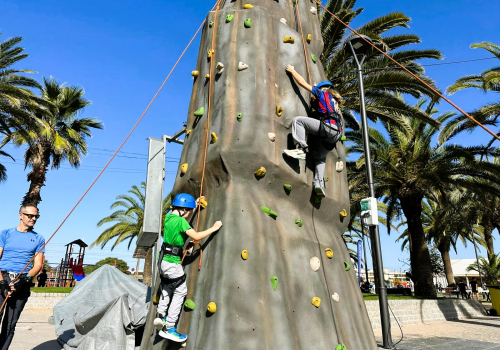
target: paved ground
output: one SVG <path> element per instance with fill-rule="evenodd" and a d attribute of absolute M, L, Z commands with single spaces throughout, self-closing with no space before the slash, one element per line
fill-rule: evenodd
<path fill-rule="evenodd" d="M 52 315 L 52 309 L 30 309 L 26 308 L 22 313 L 17 325 L 14 338 L 9 350 L 61 350 L 62 348 L 56 340 L 55 329 L 53 325 L 48 324 L 48 317 Z"/>

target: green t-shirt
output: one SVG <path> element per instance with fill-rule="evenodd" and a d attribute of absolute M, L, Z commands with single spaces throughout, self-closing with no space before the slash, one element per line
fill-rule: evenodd
<path fill-rule="evenodd" d="M 188 237 L 185 232 L 191 228 L 187 220 L 179 216 L 173 214 L 169 214 L 165 216 L 164 227 L 164 231 L 163 242 L 176 246 L 183 247 Z M 169 255 L 164 255 L 163 260 L 172 263 L 181 263 L 181 258 L 177 256 Z"/>

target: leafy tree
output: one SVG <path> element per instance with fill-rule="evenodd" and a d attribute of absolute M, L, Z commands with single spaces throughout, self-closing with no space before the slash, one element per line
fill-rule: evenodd
<path fill-rule="evenodd" d="M 487 283 L 497 283 L 497 279 L 500 278 L 500 254 L 496 254 L 490 259 L 486 259 L 483 257 L 479 257 L 479 266 L 481 273 L 486 279 Z M 468 266 L 466 270 L 469 271 L 474 271 L 479 272 L 478 265 L 475 261 L 474 263 Z"/>
<path fill-rule="evenodd" d="M 435 295 L 435 289 L 432 281 L 433 273 L 426 237 L 422 221 L 422 200 L 433 191 L 443 194 L 445 189 L 455 186 L 477 190 L 489 190 L 493 193 L 498 193 L 497 189 L 485 183 L 477 182 L 478 179 L 495 181 L 500 166 L 478 159 L 479 155 L 486 151 L 489 155 L 496 155 L 499 151 L 495 149 L 486 149 L 479 147 L 466 147 L 441 143 L 434 145 L 432 139 L 439 129 L 433 125 L 429 125 L 417 117 L 407 113 L 398 115 L 399 122 L 381 121 L 388 134 L 388 139 L 378 130 L 369 127 L 370 146 L 372 151 L 376 197 L 381 199 L 388 205 L 387 216 L 388 223 L 403 213 L 407 221 L 410 256 L 416 295 Z M 363 155 L 357 162 L 348 162 L 350 170 L 348 174 L 351 186 L 366 186 L 365 160 Z M 347 149 L 348 154 L 363 153 L 363 144 L 361 132 L 356 130 L 348 133 L 348 137 L 355 144 Z M 425 112 L 430 116 L 437 112 L 430 103 Z M 419 101 L 415 108 L 421 108 L 425 101 Z M 439 122 L 448 115 L 445 114 L 435 119 Z"/>
<path fill-rule="evenodd" d="M 124 273 L 129 274 L 129 268 L 126 262 L 120 259 L 113 257 L 108 257 L 106 258 L 101 260 L 96 263 L 95 266 L 85 266 L 83 269 L 85 273 L 86 276 L 91 273 L 93 272 L 102 266 L 107 264 L 108 265 L 115 266 L 115 261 L 116 263 L 116 267 L 121 271 Z"/>
<path fill-rule="evenodd" d="M 25 165 L 33 170 L 26 176 L 31 185 L 28 192 L 23 199 L 23 203 L 31 203 L 38 204 L 41 200 L 40 192 L 46 181 L 46 174 L 50 165 L 52 169 L 57 169 L 66 160 L 75 168 L 79 167 L 82 156 L 87 154 L 87 148 L 86 137 L 92 137 L 92 129 L 103 129 L 103 124 L 95 118 L 79 118 L 78 114 L 91 102 L 84 97 L 84 91 L 81 87 L 58 84 L 51 76 L 50 80 L 44 79 L 44 85 L 42 89 L 42 98 L 48 106 L 34 114 L 41 127 L 29 128 L 27 133 L 25 128 L 15 130 L 6 135 L 1 144 L 0 148 L 10 142 L 17 146 L 28 145 L 24 155 Z"/>
<path fill-rule="evenodd" d="M 381 120 L 393 120 L 398 123 L 399 115 L 411 114 L 415 118 L 437 126 L 437 121 L 430 118 L 425 112 L 407 104 L 404 100 L 398 98 L 393 93 L 399 93 L 408 94 L 417 98 L 425 96 L 435 99 L 435 95 L 429 88 L 412 76 L 398 67 L 391 61 L 374 49 L 370 49 L 367 54 L 363 68 L 367 115 L 372 121 Z M 333 82 L 336 88 L 346 101 L 343 110 L 346 125 L 353 129 L 358 129 L 359 125 L 355 118 L 353 113 L 360 113 L 360 108 L 356 64 L 351 56 L 343 50 L 343 45 L 346 39 L 354 35 L 327 12 L 323 11 L 320 15 L 320 23 L 324 44 L 321 60 L 324 66 L 327 78 Z M 405 49 L 407 45 L 420 43 L 420 38 L 414 34 L 386 35 L 389 30 L 396 28 L 409 28 L 410 18 L 401 13 L 395 12 L 374 19 L 356 29 L 359 33 L 369 36 L 378 48 L 386 51 L 392 57 L 419 76 L 431 86 L 436 87 L 434 81 L 424 75 L 424 68 L 416 61 L 422 59 L 442 59 L 440 51 L 434 49 L 418 50 L 411 50 Z M 354 9 L 357 0 L 329 0 L 325 7 L 349 25 L 363 10 L 363 8 Z"/>
<path fill-rule="evenodd" d="M 114 240 L 111 251 L 121 242 L 128 241 L 128 250 L 134 239 L 138 237 L 142 232 L 144 215 L 145 193 L 146 183 L 142 182 L 140 188 L 134 185 L 129 191 L 130 195 L 121 195 L 117 197 L 115 202 L 111 205 L 111 209 L 118 209 L 110 215 L 100 220 L 97 225 L 100 227 L 108 223 L 113 223 L 113 225 L 104 230 L 95 241 L 91 244 L 91 248 L 99 246 L 102 250 L 110 240 Z M 151 285 L 152 263 L 152 249 L 149 249 L 145 261 L 143 284 Z M 171 196 L 169 195 L 163 200 L 163 217 L 167 214 L 170 209 L 170 202 Z"/>
<path fill-rule="evenodd" d="M 429 251 L 433 273 L 436 275 L 440 276 L 444 275 L 444 267 L 443 262 L 441 258 L 440 253 L 433 244 L 432 246 L 431 244 Z"/>

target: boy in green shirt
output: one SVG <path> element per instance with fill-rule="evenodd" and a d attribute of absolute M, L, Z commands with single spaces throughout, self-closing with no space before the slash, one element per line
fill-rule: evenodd
<path fill-rule="evenodd" d="M 183 248 L 188 237 L 197 241 L 201 240 L 220 229 L 222 225 L 221 221 L 216 221 L 211 228 L 201 232 L 196 232 L 189 224 L 187 220 L 192 216 L 198 204 L 199 200 L 195 200 L 193 196 L 185 193 L 176 195 L 172 204 L 172 212 L 165 217 L 164 228 L 163 260 L 161 262 L 160 273 L 162 277 L 162 294 L 157 309 L 158 317 L 153 321 L 156 326 L 163 326 L 158 335 L 164 338 L 177 342 L 183 342 L 187 339 L 187 335 L 178 333 L 175 327 L 177 321 L 187 292 L 186 279 L 181 262 L 181 258 L 183 255 Z"/>

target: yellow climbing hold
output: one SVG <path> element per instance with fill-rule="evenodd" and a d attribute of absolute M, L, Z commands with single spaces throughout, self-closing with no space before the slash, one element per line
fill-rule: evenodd
<path fill-rule="evenodd" d="M 187 129 L 185 134 L 187 135 L 185 136 L 189 136 L 191 134 L 192 130 L 193 129 Z"/>
<path fill-rule="evenodd" d="M 153 302 L 154 304 L 158 304 L 160 299 L 160 296 L 157 294 L 155 294 L 153 298 Z"/>
<path fill-rule="evenodd" d="M 327 248 L 325 249 L 326 255 L 329 259 L 333 258 L 334 254 L 332 250 L 333 249 Z"/>
<path fill-rule="evenodd" d="M 205 78 L 208 79 L 210 78 L 210 74 L 206 74 Z"/>
<path fill-rule="evenodd" d="M 347 217 L 347 212 L 344 208 L 340 213 L 340 216 L 343 218 Z"/>
<path fill-rule="evenodd" d="M 191 74 L 194 78 L 195 77 L 199 76 L 199 71 L 195 70 L 191 72 Z"/>
<path fill-rule="evenodd" d="M 180 169 L 182 174 L 186 174 L 186 173 L 188 169 L 188 163 L 183 163 L 185 164 L 181 165 Z"/>
<path fill-rule="evenodd" d="M 310 34 L 308 34 L 306 38 L 306 40 L 309 44 L 312 40 L 312 35 Z"/>
<path fill-rule="evenodd" d="M 283 108 L 279 105 L 277 105 L 276 110 L 276 114 L 279 116 L 281 116 L 283 112 Z"/>
<path fill-rule="evenodd" d="M 254 172 L 255 175 L 259 177 L 261 177 L 265 176 L 266 172 L 266 169 L 264 167 L 260 167 L 257 171 Z"/>
<path fill-rule="evenodd" d="M 247 260 L 248 258 L 248 251 L 246 250 L 242 250 L 241 255 L 241 256 L 243 260 Z"/>
<path fill-rule="evenodd" d="M 208 204 L 208 203 L 205 198 L 204 196 L 202 197 L 201 197 L 199 201 L 200 205 L 202 208 L 206 208 Z"/>
<path fill-rule="evenodd" d="M 313 297 L 312 299 L 312 303 L 315 307 L 319 308 L 321 301 L 322 300 L 318 297 Z"/>
<path fill-rule="evenodd" d="M 290 36 L 285 36 L 284 40 L 282 41 L 285 43 L 289 43 L 294 44 L 294 38 Z"/>
<path fill-rule="evenodd" d="M 216 311 L 216 304 L 214 302 L 210 302 L 207 307 L 208 312 L 213 313 L 217 312 Z"/>
<path fill-rule="evenodd" d="M 217 142 L 218 138 L 215 132 L 212 132 L 211 135 L 211 142 L 212 144 Z"/>
<path fill-rule="evenodd" d="M 208 58 L 211 58 L 213 53 L 214 53 L 214 50 L 213 49 L 209 49 L 208 52 Z"/>
<path fill-rule="evenodd" d="M 244 9 L 250 9 L 254 7 L 253 5 L 249 4 L 245 4 L 244 7 Z"/>

